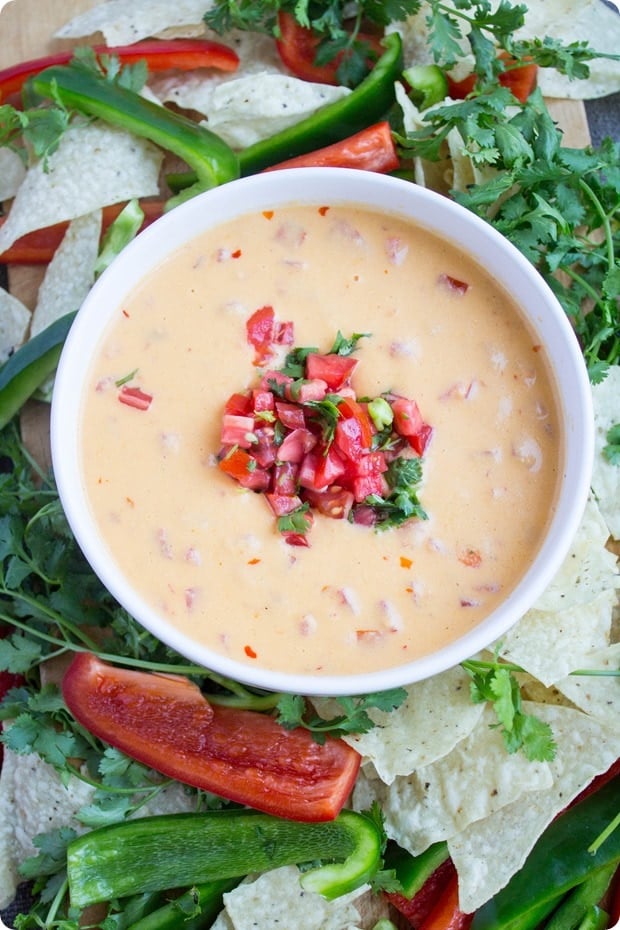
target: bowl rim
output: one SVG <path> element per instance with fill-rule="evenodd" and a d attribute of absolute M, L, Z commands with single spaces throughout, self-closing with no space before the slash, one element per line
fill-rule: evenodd
<path fill-rule="evenodd" d="M 342 168 L 293 168 L 254 175 L 208 191 L 175 208 L 144 229 L 117 257 L 95 283 L 77 313 L 61 353 L 52 396 L 50 427 L 52 466 L 61 502 L 71 529 L 85 557 L 106 588 L 139 623 L 173 649 L 199 665 L 246 684 L 268 690 L 313 695 L 355 695 L 407 685 L 451 668 L 499 640 L 542 594 L 565 559 L 581 520 L 589 492 L 594 453 L 594 420 L 590 385 L 582 354 L 566 314 L 547 284 L 526 258 L 488 223 L 444 196 L 396 177 Z M 245 214 L 288 204 L 326 204 L 354 204 L 411 220 L 456 243 L 483 266 L 490 263 L 501 286 L 512 291 L 518 304 L 529 303 L 528 322 L 546 345 L 556 382 L 565 453 L 555 509 L 535 560 L 505 600 L 471 631 L 431 654 L 408 663 L 373 672 L 323 676 L 274 671 L 234 660 L 188 638 L 141 598 L 124 577 L 109 550 L 101 542 L 81 476 L 78 429 L 81 406 L 79 389 L 103 330 L 124 296 L 168 255 L 175 252 L 202 231 Z"/>

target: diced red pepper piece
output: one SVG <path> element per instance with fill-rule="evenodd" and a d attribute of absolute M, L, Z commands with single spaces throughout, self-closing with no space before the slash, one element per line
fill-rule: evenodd
<path fill-rule="evenodd" d="M 222 419 L 222 424 L 220 440 L 224 446 L 238 446 L 245 449 L 250 448 L 254 442 L 254 418 L 250 416 L 237 415 L 225 413 Z"/>
<path fill-rule="evenodd" d="M 245 416 L 250 414 L 252 409 L 252 402 L 250 394 L 246 393 L 237 392 L 232 394 L 226 402 L 224 409 L 225 414 L 240 416 Z"/>
<path fill-rule="evenodd" d="M 343 140 L 305 154 L 284 161 L 263 170 L 264 172 L 301 167 L 339 167 L 370 171 L 377 173 L 388 173 L 396 170 L 401 165 L 390 125 L 387 121 L 381 121 Z"/>
<path fill-rule="evenodd" d="M 469 284 L 452 276 L 452 275 L 445 273 L 440 274 L 438 279 L 440 284 L 444 285 L 448 290 L 459 296 L 464 296 L 469 289 Z"/>
<path fill-rule="evenodd" d="M 366 407 L 353 398 L 345 397 L 341 400 L 338 409 L 342 417 L 353 417 L 358 420 L 362 431 L 362 441 L 365 448 L 370 448 L 372 444 L 373 432 L 374 432 L 372 422 L 368 413 Z"/>
<path fill-rule="evenodd" d="M 423 424 L 416 434 L 407 437 L 409 444 L 419 456 L 423 455 L 433 435 L 433 428 L 427 424 Z"/>
<path fill-rule="evenodd" d="M 306 376 L 310 379 L 319 379 L 325 382 L 330 391 L 338 391 L 344 384 L 349 382 L 358 362 L 355 358 L 333 354 L 322 355 L 317 353 L 312 353 L 307 356 L 306 363 Z"/>
<path fill-rule="evenodd" d="M 152 395 L 141 390 L 140 388 L 123 385 L 119 392 L 118 398 L 120 402 L 126 405 L 145 412 L 149 409 L 153 399 Z"/>
<path fill-rule="evenodd" d="M 174 69 L 186 71 L 202 68 L 213 68 L 229 72 L 237 70 L 239 58 L 233 49 L 220 43 L 199 39 L 174 39 L 172 40 L 145 40 L 126 46 L 109 46 L 97 45 L 92 48 L 98 56 L 117 56 L 123 65 L 145 60 L 151 73 Z M 44 69 L 54 65 L 63 65 L 69 63 L 73 57 L 73 51 L 64 51 L 37 59 L 19 63 L 0 71 L 0 103 L 5 101 L 12 95 L 20 92 L 26 80 Z"/>
<path fill-rule="evenodd" d="M 279 36 L 276 43 L 281 60 L 295 76 L 314 83 L 339 84 L 337 71 L 344 55 L 341 54 L 324 66 L 316 64 L 317 49 L 320 39 L 313 31 L 300 25 L 292 14 L 281 11 L 278 15 Z M 369 49 L 369 68 L 383 50 L 378 36 L 358 33 L 358 41 L 366 43 Z"/>
<path fill-rule="evenodd" d="M 270 474 L 262 468 L 256 467 L 256 459 L 241 448 L 234 448 L 218 462 L 218 467 L 226 474 L 233 478 L 244 488 L 256 491 L 266 491 L 270 484 Z"/>
<path fill-rule="evenodd" d="M 72 715 L 94 735 L 164 775 L 275 816 L 308 822 L 329 821 L 341 811 L 358 773 L 361 756 L 343 741 L 329 737 L 320 745 L 306 728 L 286 729 L 269 714 L 209 705 L 198 688 L 186 679 L 117 668 L 86 652 L 76 655 L 63 680 L 62 693 Z"/>
<path fill-rule="evenodd" d="M 275 312 L 272 306 L 263 306 L 255 311 L 246 322 L 247 341 L 255 348 L 255 356 L 254 363 L 258 365 L 263 363 L 272 355 L 275 336 Z"/>

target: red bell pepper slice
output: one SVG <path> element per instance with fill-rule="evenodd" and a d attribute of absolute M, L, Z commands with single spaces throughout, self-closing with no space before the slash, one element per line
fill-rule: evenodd
<path fill-rule="evenodd" d="M 181 677 L 156 675 L 112 666 L 90 653 L 80 653 L 74 658 L 63 679 L 62 692 L 70 711 L 92 734 L 162 774 L 236 802 L 276 816 L 307 822 L 333 820 L 343 807 L 357 775 L 362 757 L 342 740 L 327 737 L 323 744 L 315 742 L 310 732 L 302 728 L 287 730 L 268 714 L 210 705 L 196 686 Z"/>
<path fill-rule="evenodd" d="M 441 894 L 429 913 L 419 926 L 419 930 L 469 930 L 475 915 L 462 913 L 458 905 L 458 879 L 455 872 L 449 879 Z"/>
<path fill-rule="evenodd" d="M 536 64 L 525 64 L 518 66 L 513 66 L 514 59 L 505 53 L 501 53 L 500 57 L 508 67 L 497 76 L 500 85 L 507 87 L 520 102 L 525 103 L 537 84 L 538 68 Z M 474 90 L 477 78 L 475 74 L 471 74 L 460 81 L 454 81 L 447 74 L 448 86 L 448 95 L 454 99 L 463 99 Z"/>
<path fill-rule="evenodd" d="M 234 50 L 220 43 L 199 39 L 173 39 L 171 40 L 146 40 L 126 46 L 111 47 L 102 45 L 92 46 L 97 56 L 106 55 L 118 57 L 122 64 L 131 64 L 145 59 L 150 73 L 174 69 L 186 71 L 202 68 L 214 68 L 228 72 L 237 70 L 239 59 Z M 4 102 L 12 95 L 20 92 L 26 80 L 50 66 L 67 64 L 73 57 L 73 51 L 68 50 L 40 58 L 19 63 L 0 71 L 0 103 Z"/>
<path fill-rule="evenodd" d="M 297 77 L 311 82 L 335 85 L 339 84 L 337 72 L 343 57 L 342 53 L 325 65 L 318 65 L 316 61 L 317 51 L 322 38 L 311 30 L 300 25 L 292 14 L 281 11 L 278 15 L 279 36 L 276 42 L 277 50 L 284 65 Z M 357 39 L 369 46 L 372 57 L 379 57 L 382 53 L 383 49 L 380 43 L 380 37 L 359 33 Z"/>
<path fill-rule="evenodd" d="M 390 126 L 387 121 L 380 121 L 336 143 L 284 161 L 263 170 L 263 174 L 275 170 L 302 167 L 332 167 L 351 168 L 379 173 L 388 173 L 396 170 L 401 165 Z"/>
<path fill-rule="evenodd" d="M 45 264 L 49 263 L 60 244 L 69 226 L 69 222 L 62 222 L 48 227 L 31 232 L 15 241 L 4 253 L 0 253 L 0 264 Z M 146 200 L 139 202 L 144 214 L 144 220 L 141 227 L 142 230 L 162 215 L 164 208 L 164 201 L 158 200 Z M 102 236 L 125 206 L 125 202 L 104 207 L 102 211 Z M 0 228 L 6 220 L 6 216 L 1 216 L 0 221 Z"/>
<path fill-rule="evenodd" d="M 426 880 L 420 889 L 410 898 L 398 893 L 387 893 L 386 896 L 388 900 L 396 909 L 414 928 L 418 928 L 431 913 L 448 887 L 450 882 L 454 880 L 456 875 L 456 870 L 452 860 L 448 858 L 438 866 Z"/>

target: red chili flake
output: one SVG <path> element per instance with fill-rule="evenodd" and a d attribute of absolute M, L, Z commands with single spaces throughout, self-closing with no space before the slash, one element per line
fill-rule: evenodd
<path fill-rule="evenodd" d="M 139 388 L 124 385 L 119 392 L 118 398 L 120 402 L 136 409 L 143 411 L 148 410 L 153 400 L 153 396 L 143 391 Z"/>
<path fill-rule="evenodd" d="M 231 253 L 231 257 L 234 259 L 240 258 L 242 255 L 242 251 L 241 249 L 237 249 Z"/>
<path fill-rule="evenodd" d="M 260 558 L 255 557 L 251 559 L 249 559 L 247 564 L 252 565 L 259 564 L 261 560 Z"/>
<path fill-rule="evenodd" d="M 541 351 L 542 350 L 542 346 L 539 344 L 534 344 L 532 348 L 533 352 L 537 353 Z"/>
<path fill-rule="evenodd" d="M 447 287 L 450 291 L 454 292 L 457 296 L 461 296 L 465 295 L 469 288 L 469 284 L 453 277 L 453 276 L 445 273 L 440 274 L 438 279 L 439 283 Z"/>
<path fill-rule="evenodd" d="M 322 206 L 320 207 L 319 207 L 318 211 L 321 216 L 325 216 L 329 210 L 329 206 Z"/>
<path fill-rule="evenodd" d="M 254 650 L 250 645 L 246 645 L 244 648 L 244 651 L 247 657 L 254 659 L 257 658 L 257 654 Z"/>
<path fill-rule="evenodd" d="M 267 219 L 270 220 L 272 219 L 274 215 L 274 211 L 272 210 L 264 210 L 266 211 L 262 211 L 262 215 Z"/>
<path fill-rule="evenodd" d="M 131 317 L 130 316 L 129 312 L 125 309 L 123 307 L 122 312 L 122 314 L 127 318 Z"/>
<path fill-rule="evenodd" d="M 412 564 L 413 564 L 412 559 L 402 556 L 400 556 L 400 566 L 403 568 L 407 569 L 411 568 Z"/>

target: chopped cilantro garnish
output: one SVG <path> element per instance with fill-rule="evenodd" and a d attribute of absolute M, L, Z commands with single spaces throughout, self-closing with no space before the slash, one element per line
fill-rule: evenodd
<path fill-rule="evenodd" d="M 385 529 L 401 525 L 414 517 L 425 520 L 427 516 L 418 498 L 418 491 L 422 476 L 422 464 L 420 458 L 398 456 L 390 464 L 385 476 L 391 491 L 388 496 L 382 497 L 375 494 L 368 497 L 364 503 L 371 506 L 377 518 L 377 529 Z"/>
<path fill-rule="evenodd" d="M 610 464 L 620 466 L 620 423 L 612 426 L 606 433 L 606 445 L 602 448 L 602 453 L 605 458 Z"/>
<path fill-rule="evenodd" d="M 370 333 L 353 333 L 350 338 L 345 338 L 339 330 L 335 340 L 329 351 L 329 354 L 335 354 L 343 356 L 349 356 L 354 352 L 360 339 L 369 337 Z"/>

